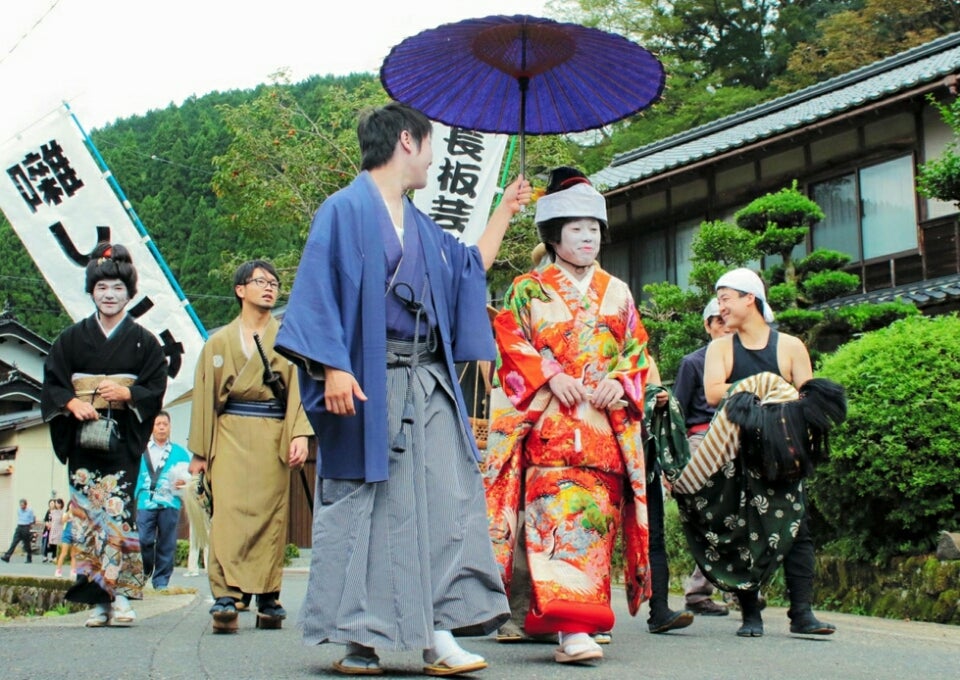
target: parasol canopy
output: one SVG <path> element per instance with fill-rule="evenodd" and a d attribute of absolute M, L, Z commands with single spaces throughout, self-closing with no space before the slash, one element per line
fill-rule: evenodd
<path fill-rule="evenodd" d="M 521 144 L 521 168 L 525 165 L 523 142 L 524 134 L 560 134 L 595 129 L 620 120 L 641 111 L 659 99 L 666 79 L 662 64 L 651 52 L 622 36 L 589 27 L 525 15 L 506 16 L 498 15 L 441 25 L 405 39 L 391 50 L 381 67 L 380 80 L 392 99 L 417 109 L 430 118 L 445 124 L 482 132 L 520 134 Z"/>

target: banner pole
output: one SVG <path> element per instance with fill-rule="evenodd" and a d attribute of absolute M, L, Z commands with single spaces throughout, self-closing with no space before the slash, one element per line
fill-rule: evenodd
<path fill-rule="evenodd" d="M 210 337 L 192 306 L 146 229 L 96 147 L 94 143 L 78 120 L 67 102 L 63 102 L 64 107 L 79 130 L 87 146 L 108 183 L 124 207 L 142 238 L 144 244 L 152 254 L 188 314 L 205 341 Z"/>
<path fill-rule="evenodd" d="M 517 141 L 517 135 L 511 136 L 511 137 L 506 160 L 499 183 L 499 188 L 494 205 L 494 209 L 498 206 L 502 199 L 503 192 L 509 175 L 509 171 Z"/>

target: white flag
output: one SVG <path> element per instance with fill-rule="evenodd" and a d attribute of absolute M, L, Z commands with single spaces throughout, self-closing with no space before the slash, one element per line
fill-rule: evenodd
<path fill-rule="evenodd" d="M 493 199 L 497 191 L 498 175 L 507 142 L 508 136 L 474 132 L 460 128 L 453 128 L 434 122 L 432 137 L 433 160 L 426 188 L 415 191 L 413 202 L 422 211 L 427 214 L 443 228 L 455 234 L 465 243 L 473 245 L 486 227 Z"/>
<path fill-rule="evenodd" d="M 65 107 L 39 121 L 0 148 L 0 207 L 66 311 L 75 322 L 86 317 L 96 310 L 91 298 L 85 291 L 84 270 L 90 254 L 100 241 L 123 244 L 130 252 L 138 274 L 138 294 L 126 310 L 158 337 L 170 362 L 166 400 L 170 402 L 192 388 L 194 370 L 206 334 L 149 237 L 138 229 L 130 213 L 111 184 L 111 175 L 100 168 L 86 144 L 83 133 Z"/>

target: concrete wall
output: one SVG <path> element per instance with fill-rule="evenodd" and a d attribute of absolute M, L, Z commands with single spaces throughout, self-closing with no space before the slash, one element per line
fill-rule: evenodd
<path fill-rule="evenodd" d="M 43 517 L 52 494 L 67 500 L 69 496 L 67 470 L 54 455 L 50 441 L 48 426 L 44 422 L 19 431 L 14 430 L 0 434 L 0 446 L 18 446 L 11 474 L 0 475 L 0 546 L 4 551 L 9 544 L 16 523 L 19 498 L 26 498 L 40 521 Z"/>

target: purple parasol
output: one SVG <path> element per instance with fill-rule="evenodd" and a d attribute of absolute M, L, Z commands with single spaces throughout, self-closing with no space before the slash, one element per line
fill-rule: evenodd
<path fill-rule="evenodd" d="M 629 116 L 651 105 L 660 97 L 666 77 L 662 65 L 652 53 L 622 36 L 580 25 L 523 15 L 511 16 L 491 16 L 442 25 L 406 39 L 391 50 L 381 68 L 380 77 L 385 90 L 395 100 L 418 109 L 432 119 L 449 125 L 482 132 L 519 134 L 521 138 L 521 168 L 524 164 L 523 134 L 561 134 L 598 128 Z"/>

